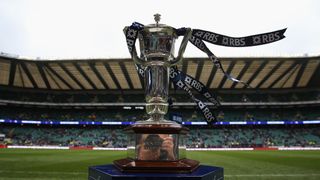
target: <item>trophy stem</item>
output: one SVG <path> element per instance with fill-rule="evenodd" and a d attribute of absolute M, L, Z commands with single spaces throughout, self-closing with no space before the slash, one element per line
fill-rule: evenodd
<path fill-rule="evenodd" d="M 164 64 L 151 64 L 153 65 L 148 65 L 145 69 L 146 99 L 146 111 L 149 116 L 150 114 L 150 120 L 149 118 L 148 122 L 153 121 L 157 122 L 164 121 L 164 115 L 167 113 L 168 109 L 168 103 L 169 79 L 169 69 L 168 67 L 163 65 Z"/>

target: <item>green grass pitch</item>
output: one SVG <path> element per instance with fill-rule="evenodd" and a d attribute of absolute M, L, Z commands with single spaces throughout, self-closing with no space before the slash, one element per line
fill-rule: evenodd
<path fill-rule="evenodd" d="M 219 166 L 224 167 L 226 180 L 265 180 L 269 179 L 284 180 L 290 179 L 299 180 L 320 180 L 320 151 L 205 151 L 187 151 L 188 158 L 199 160 L 201 164 L 208 165 Z M 0 149 L 0 179 L 7 179 L 11 180 L 15 179 L 40 180 L 69 179 L 87 179 L 88 166 L 95 165 L 110 164 L 113 160 L 125 157 L 126 151 L 98 151 L 76 150 L 41 150 L 19 149 Z"/>

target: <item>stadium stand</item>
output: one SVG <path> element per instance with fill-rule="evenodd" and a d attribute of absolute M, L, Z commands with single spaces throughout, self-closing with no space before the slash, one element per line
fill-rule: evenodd
<path fill-rule="evenodd" d="M 48 121 L 98 121 L 121 122 L 133 122 L 147 119 L 147 117 L 144 110 L 114 108 L 112 109 L 63 109 L 41 108 L 37 108 L 33 107 L 29 108 L 23 107 L 2 107 L 0 113 L 0 119 L 19 120 Z M 237 108 L 239 109 L 230 108 L 218 109 L 216 113 L 219 121 L 271 121 L 280 121 L 278 120 L 286 121 L 309 120 L 320 120 L 320 112 L 317 107 L 303 107 L 299 108 L 247 108 Z M 204 122 L 205 120 L 203 116 L 195 108 L 180 108 L 178 109 L 171 109 L 169 113 L 179 114 L 182 118 L 182 121 L 191 122 Z"/>
<path fill-rule="evenodd" d="M 319 147 L 320 143 L 320 134 L 318 126 L 265 126 L 259 127 L 255 126 L 238 128 L 240 127 L 232 126 L 234 127 L 216 127 L 212 128 L 204 127 L 192 127 L 188 138 L 187 147 L 192 148 L 230 148 L 253 147 Z M 105 127 L 68 127 L 23 125 L 24 126 L 7 126 L 1 125 L 1 133 L 5 134 L 6 138 L 4 142 L 7 145 L 26 145 L 30 146 L 34 145 L 53 146 L 87 146 L 98 147 L 121 148 L 126 147 L 127 143 L 127 136 L 122 132 L 123 126 Z"/>
<path fill-rule="evenodd" d="M 23 59 L 1 55 L 0 60 L 0 144 L 25 145 L 87 146 L 102 147 L 126 147 L 126 137 L 122 132 L 123 126 L 117 126 L 123 122 L 133 122 L 147 119 L 144 106 L 143 78 L 139 77 L 131 59 L 105 59 L 47 60 Z M 191 148 L 228 147 L 260 147 L 281 146 L 320 147 L 320 141 L 319 126 L 320 114 L 320 57 L 262 57 L 222 58 L 222 64 L 228 73 L 249 83 L 253 88 L 249 89 L 240 84 L 229 81 L 205 58 L 186 58 L 178 68 L 206 85 L 222 104 L 218 109 L 207 102 L 209 106 L 215 113 L 219 122 L 231 122 L 227 125 L 221 124 L 210 127 L 202 124 L 205 120 L 195 107 L 195 103 L 185 93 L 171 85 L 170 92 L 172 103 L 169 109 L 168 118 L 173 114 L 178 114 L 191 130 L 187 146 Z M 70 125 L 55 124 L 54 121 L 63 122 L 73 122 L 86 121 L 86 124 Z M 262 125 L 250 125 L 251 122 L 272 122 Z M 197 98 L 205 100 L 201 95 L 194 93 Z M 291 122 L 290 126 L 283 122 Z M 101 123 L 93 125 L 96 121 Z"/>
<path fill-rule="evenodd" d="M 86 93 L 74 94 L 57 92 L 57 93 L 30 92 L 12 91 L 6 90 L 2 90 L 0 96 L 0 100 L 10 100 L 26 102 L 37 102 L 60 103 L 84 103 L 121 102 L 133 103 L 138 102 L 144 102 L 144 97 L 141 93 L 137 95 L 127 94 L 102 94 Z M 279 92 L 273 93 L 260 92 L 256 93 L 227 93 L 217 93 L 218 98 L 222 102 L 286 102 L 309 101 L 320 100 L 320 93 L 317 91 L 305 91 L 303 92 L 287 92 L 284 94 L 280 94 Z M 184 94 L 179 94 L 172 91 L 171 96 L 174 102 L 192 102 L 192 99 Z M 200 99 L 204 98 L 199 95 L 195 95 Z"/>
<path fill-rule="evenodd" d="M 299 127 L 289 126 L 283 127 L 244 127 L 240 128 L 236 127 L 229 128 L 209 129 L 195 129 L 191 132 L 188 143 L 189 147 L 206 148 L 237 147 L 237 148 L 246 147 L 278 147 L 282 146 L 287 147 L 291 147 L 298 146 L 302 147 L 319 146 L 320 140 L 319 132 L 317 127 Z"/>
<path fill-rule="evenodd" d="M 69 128 L 63 127 L 44 127 L 20 126 L 7 126 L 1 128 L 2 133 L 6 134 L 6 143 L 10 145 L 30 145 L 28 146 L 36 145 L 51 146 L 49 145 L 64 146 L 87 146 L 110 147 L 116 147 L 120 148 L 126 146 L 126 137 L 121 131 L 121 129 L 117 128 L 109 129 L 111 128 L 85 128 L 73 127 Z"/>

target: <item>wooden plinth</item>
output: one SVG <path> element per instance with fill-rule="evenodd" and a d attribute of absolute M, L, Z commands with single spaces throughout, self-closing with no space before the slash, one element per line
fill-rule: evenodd
<path fill-rule="evenodd" d="M 199 165 L 199 162 L 195 160 L 187 159 L 183 159 L 175 161 L 143 161 L 135 160 L 128 158 L 124 159 L 122 159 L 113 161 L 113 163 L 120 171 L 125 172 L 149 173 L 190 173 L 196 169 Z"/>

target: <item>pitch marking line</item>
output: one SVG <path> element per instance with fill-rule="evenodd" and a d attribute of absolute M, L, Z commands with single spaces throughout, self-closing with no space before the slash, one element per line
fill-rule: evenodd
<path fill-rule="evenodd" d="M 320 176 L 320 174 L 236 174 L 234 175 L 223 175 L 226 177 L 298 177 L 315 176 Z M 86 174 L 88 173 L 80 172 L 62 172 L 52 171 L 48 172 L 34 171 L 1 171 L 0 169 L 0 173 L 14 173 L 39 174 L 60 174 L 73 175 L 77 175 Z"/>
<path fill-rule="evenodd" d="M 47 172 L 43 171 L 45 172 L 39 171 L 0 171 L 0 173 L 19 173 L 34 174 L 60 174 L 73 175 L 77 175 L 86 174 L 88 173 L 80 172 L 61 172 L 53 171 Z"/>
<path fill-rule="evenodd" d="M 320 174 L 250 174 L 246 175 L 244 174 L 241 174 L 237 175 L 223 175 L 226 177 L 298 177 L 313 176 L 320 176 Z"/>

